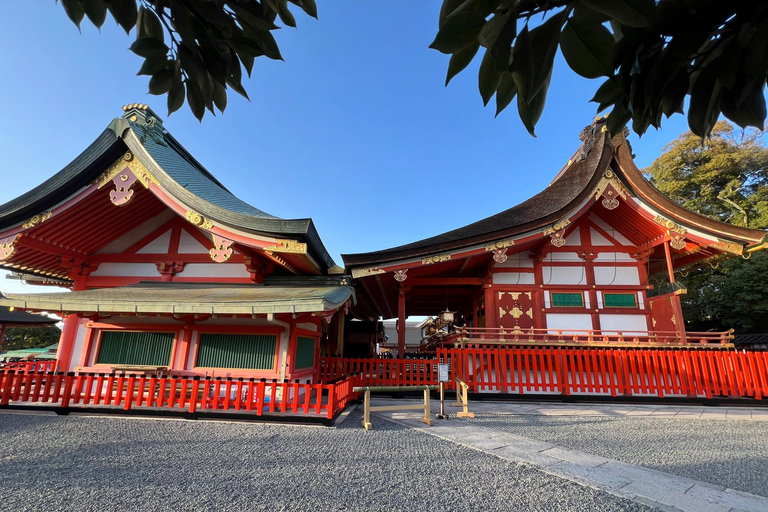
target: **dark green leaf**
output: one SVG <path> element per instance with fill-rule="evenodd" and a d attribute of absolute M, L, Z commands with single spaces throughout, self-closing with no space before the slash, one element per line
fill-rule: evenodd
<path fill-rule="evenodd" d="M 666 117 L 670 117 L 674 113 L 683 113 L 683 106 L 685 98 L 689 89 L 689 79 L 688 74 L 685 70 L 681 70 L 667 81 L 663 89 L 661 100 L 661 111 Z"/>
<path fill-rule="evenodd" d="M 191 81 L 187 81 L 186 86 L 187 102 L 194 116 L 201 122 L 205 112 L 205 102 L 200 89 L 196 84 Z"/>
<path fill-rule="evenodd" d="M 477 14 L 469 12 L 458 12 L 449 17 L 441 27 L 430 47 L 446 54 L 452 54 L 468 47 L 477 41 L 477 37 L 485 21 L 483 17 Z"/>
<path fill-rule="evenodd" d="M 310 16 L 317 19 L 318 15 L 317 8 L 315 0 L 303 0 L 303 10 Z"/>
<path fill-rule="evenodd" d="M 587 7 L 611 17 L 620 23 L 629 27 L 641 28 L 651 26 L 655 19 L 655 0 L 580 0 Z"/>
<path fill-rule="evenodd" d="M 546 76 L 543 84 L 538 93 L 528 101 L 525 101 L 519 93 L 517 97 L 518 112 L 521 120 L 528 131 L 532 136 L 536 137 L 535 132 L 535 127 L 543 112 L 550 81 L 551 79 L 551 69 L 550 74 Z"/>
<path fill-rule="evenodd" d="M 110 12 L 120 26 L 128 33 L 136 24 L 138 12 L 138 8 L 135 0 L 109 0 L 108 7 Z"/>
<path fill-rule="evenodd" d="M 479 82 L 479 90 L 483 100 L 483 104 L 487 105 L 491 98 L 494 94 L 500 83 L 501 79 L 501 73 L 496 70 L 495 63 L 490 51 L 486 50 L 480 66 L 478 84 Z"/>
<path fill-rule="evenodd" d="M 196 50 L 194 51 L 185 44 L 182 44 L 179 48 L 179 57 L 181 66 L 187 74 L 190 80 L 194 82 L 201 91 L 207 80 L 208 73 Z M 187 87 L 187 95 L 189 98 L 189 87 Z"/>
<path fill-rule="evenodd" d="M 453 54 L 450 59 L 445 84 L 447 86 L 451 79 L 468 66 L 476 54 L 480 46 L 478 42 L 468 47 Z"/>
<path fill-rule="evenodd" d="M 766 105 L 764 93 L 764 82 L 761 81 L 754 84 L 748 91 L 744 100 L 739 105 L 733 100 L 733 94 L 724 94 L 722 105 L 722 111 L 725 116 L 742 128 L 752 126 L 762 130 L 764 126 L 766 118 Z"/>
<path fill-rule="evenodd" d="M 597 78 L 601 76 L 610 76 L 614 73 L 611 62 L 614 45 L 614 37 L 603 24 L 582 22 L 575 18 L 573 18 L 566 23 L 561 36 L 561 45 L 563 54 L 569 66 L 578 74 L 586 78 Z"/>
<path fill-rule="evenodd" d="M 176 80 L 173 84 L 171 89 L 168 94 L 167 104 L 168 108 L 168 115 L 170 115 L 174 112 L 180 109 L 184 103 L 185 97 L 185 90 L 183 85 L 180 81 Z"/>
<path fill-rule="evenodd" d="M 164 69 L 153 75 L 149 82 L 149 90 L 150 94 L 161 95 L 170 91 L 174 81 L 174 72 L 170 69 Z"/>
<path fill-rule="evenodd" d="M 161 70 L 166 68 L 168 64 L 168 60 L 165 58 L 152 58 L 147 60 L 146 58 L 137 75 L 153 75 Z"/>
<path fill-rule="evenodd" d="M 80 29 L 80 25 L 85 14 L 79 0 L 61 0 L 64 9 L 67 15 L 72 22 Z"/>
<path fill-rule="evenodd" d="M 514 34 L 516 27 L 516 17 L 513 17 L 514 11 L 510 10 L 504 14 L 496 14 L 482 26 L 477 38 L 480 44 L 486 48 L 491 48 L 503 33 L 511 31 L 512 35 L 509 39 L 509 43 L 514 38 Z"/>
<path fill-rule="evenodd" d="M 271 33 L 267 31 L 260 31 L 252 33 L 256 42 L 264 52 L 264 55 L 271 59 L 278 60 L 283 60 L 276 42 Z"/>
<path fill-rule="evenodd" d="M 296 28 L 296 22 L 295 18 L 288 8 L 286 2 L 284 1 L 279 4 L 278 9 L 278 14 L 282 22 L 287 26 Z"/>
<path fill-rule="evenodd" d="M 439 27 L 441 27 L 448 17 L 455 12 L 458 7 L 465 3 L 465 0 L 443 0 L 439 16 Z"/>
<path fill-rule="evenodd" d="M 517 37 L 512 53 L 512 64 L 511 69 L 515 83 L 518 89 L 519 96 L 518 101 L 526 101 L 533 96 L 533 89 L 535 70 L 530 34 L 526 25 Z"/>
<path fill-rule="evenodd" d="M 597 111 L 600 112 L 609 106 L 614 104 L 624 98 L 624 93 L 614 79 L 608 78 L 598 89 L 593 97 L 590 101 L 594 102 L 599 104 Z"/>
<path fill-rule="evenodd" d="M 136 54 L 146 59 L 151 58 L 164 58 L 167 56 L 169 49 L 163 42 L 157 39 L 145 37 L 138 39 L 131 45 L 130 50 Z"/>
<path fill-rule="evenodd" d="M 106 18 L 107 6 L 104 0 L 81 0 L 81 4 L 86 16 L 97 28 L 101 28 Z"/>
<path fill-rule="evenodd" d="M 137 33 L 139 37 L 146 37 L 164 41 L 164 32 L 162 24 L 155 12 L 142 6 L 139 10 L 137 18 Z"/>
<path fill-rule="evenodd" d="M 506 72 L 502 74 L 501 81 L 496 94 L 496 112 L 495 116 L 498 116 L 511 102 L 515 97 L 517 93 L 517 88 L 513 78 L 511 72 Z"/>
<path fill-rule="evenodd" d="M 565 10 L 553 15 L 541 25 L 530 31 L 532 53 L 535 70 L 533 83 L 531 91 L 525 99 L 530 100 L 531 95 L 537 95 L 539 91 L 544 85 L 545 81 L 549 80 L 551 74 L 555 56 L 559 45 L 562 27 L 568 13 Z"/>
<path fill-rule="evenodd" d="M 693 133 L 703 138 L 708 137 L 720 113 L 720 108 L 721 86 L 717 78 L 717 70 L 715 66 L 705 67 L 706 68 L 699 72 L 691 89 L 691 96 L 688 115 L 688 123 Z"/>
<path fill-rule="evenodd" d="M 222 85 L 216 82 L 214 85 L 214 102 L 217 108 L 222 112 L 226 109 L 227 103 L 227 95 L 225 86 Z"/>
<path fill-rule="evenodd" d="M 621 132 L 623 129 L 632 118 L 632 113 L 621 104 L 616 104 L 613 109 L 607 117 L 606 128 L 610 135 L 614 136 Z"/>

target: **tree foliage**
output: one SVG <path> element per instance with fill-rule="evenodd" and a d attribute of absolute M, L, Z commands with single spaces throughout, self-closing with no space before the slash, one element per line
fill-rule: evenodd
<path fill-rule="evenodd" d="M 57 326 L 32 326 L 28 327 L 7 327 L 3 335 L 2 346 L 2 350 L 15 350 L 31 348 L 40 348 L 52 345 L 58 343 L 61 331 Z"/>
<path fill-rule="evenodd" d="M 714 127 L 711 137 L 703 141 L 688 131 L 666 147 L 663 154 L 645 171 L 654 185 L 666 195 L 686 208 L 722 221 L 758 229 L 768 229 L 768 152 L 761 134 L 753 130 L 742 133 L 727 122 L 718 122 Z M 733 328 L 742 333 L 768 332 L 768 251 L 758 251 L 746 259 L 734 258 L 721 263 L 714 268 L 706 265 L 680 277 L 689 290 L 682 298 L 685 318 L 689 328 L 696 330 L 723 330 Z"/>
<path fill-rule="evenodd" d="M 317 17 L 316 0 L 60 0 L 69 19 L 79 27 L 86 18 L 97 27 L 101 27 L 109 14 L 128 33 L 135 28 L 135 40 L 129 49 L 145 60 L 137 74 L 149 76 L 149 93 L 157 95 L 166 95 L 169 114 L 179 109 L 186 102 L 197 119 L 202 120 L 206 109 L 213 113 L 215 108 L 223 112 L 227 104 L 227 90 L 231 89 L 247 98 L 247 93 L 242 84 L 243 69 L 250 77 L 256 57 L 264 56 L 271 59 L 283 59 L 272 33 L 278 27 L 275 22 L 279 19 L 285 26 L 296 27 L 296 22 L 289 6 L 289 2 L 313 17 Z"/>
<path fill-rule="evenodd" d="M 615 134 L 631 120 L 634 131 L 641 135 L 651 126 L 659 128 L 664 117 L 683 112 L 684 100 L 689 96 L 688 120 L 691 131 L 701 137 L 708 136 L 721 113 L 741 127 L 753 126 L 762 129 L 766 118 L 764 91 L 768 69 L 768 2 L 707 0 L 443 0 L 439 21 L 439 30 L 431 47 L 450 56 L 446 84 L 478 55 L 482 53 L 478 82 L 481 96 L 486 105 L 495 94 L 497 115 L 516 98 L 519 116 L 531 135 L 543 111 L 558 46 L 571 69 L 585 78 L 605 78 L 591 101 L 598 103 L 598 111 L 612 108 L 607 127 Z"/>

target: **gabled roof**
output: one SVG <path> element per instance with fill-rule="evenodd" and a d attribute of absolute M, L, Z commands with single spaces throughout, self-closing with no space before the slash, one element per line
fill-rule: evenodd
<path fill-rule="evenodd" d="M 12 311 L 8 306 L 0 306 L 0 324 L 11 325 L 52 325 L 58 323 L 59 320 L 42 315 L 29 313 L 21 311 Z"/>
<path fill-rule="evenodd" d="M 529 199 L 505 211 L 460 228 L 435 236 L 408 244 L 373 252 L 341 255 L 348 269 L 364 266 L 389 265 L 400 260 L 422 257 L 490 243 L 518 235 L 542 229 L 566 217 L 592 196 L 606 173 L 615 173 L 619 180 L 646 202 L 678 222 L 725 238 L 745 247 L 751 247 L 762 243 L 766 235 L 764 231 L 735 226 L 717 221 L 683 208 L 667 198 L 647 181 L 634 163 L 625 134 L 618 135 L 611 139 L 605 128 L 604 118 L 584 129 L 580 137 L 583 142 L 582 146 L 546 189 Z"/>
<path fill-rule="evenodd" d="M 296 239 L 307 244 L 307 250 L 326 270 L 335 264 L 324 246 L 311 219 L 280 219 L 248 204 L 235 196 L 205 169 L 163 126 L 162 122 L 147 105 L 134 104 L 126 107 L 124 117 L 115 119 L 88 148 L 63 169 L 42 184 L 23 195 L 0 206 L 0 232 L 54 207 L 91 183 L 127 151 L 131 152 L 152 175 L 162 187 L 180 201 L 205 217 L 244 232 L 278 238 Z"/>
<path fill-rule="evenodd" d="M 10 294 L 0 298 L 0 303 L 26 309 L 81 313 L 177 314 L 198 314 L 243 315 L 334 311 L 345 304 L 350 298 L 354 301 L 354 289 L 346 284 L 348 280 L 345 276 L 326 280 L 321 276 L 318 280 L 306 279 L 298 283 L 287 280 L 267 280 L 262 284 L 184 283 L 174 282 L 149 282 L 119 287 L 49 294 Z"/>

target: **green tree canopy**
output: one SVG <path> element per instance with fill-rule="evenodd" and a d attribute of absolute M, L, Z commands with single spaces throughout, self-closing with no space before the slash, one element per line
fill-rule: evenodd
<path fill-rule="evenodd" d="M 57 326 L 32 326 L 28 327 L 7 327 L 3 335 L 2 346 L 2 350 L 15 350 L 31 348 L 40 348 L 52 345 L 58 343 L 61 331 Z"/>
<path fill-rule="evenodd" d="M 654 185 L 666 195 L 686 208 L 722 221 L 758 229 L 768 229 L 768 152 L 764 140 L 764 135 L 754 130 L 742 132 L 726 122 L 718 122 L 714 127 L 711 138 L 703 140 L 690 132 L 686 132 L 665 148 L 664 153 L 645 170 Z M 747 259 L 733 258 L 714 267 L 704 266 L 679 277 L 689 290 L 682 298 L 687 327 L 694 330 L 724 330 L 732 328 L 741 333 L 757 333 L 768 332 L 768 251 L 758 251 Z"/>
<path fill-rule="evenodd" d="M 685 97 L 690 97 L 688 120 L 691 131 L 702 137 L 709 135 L 721 113 L 741 127 L 763 127 L 766 117 L 765 88 L 768 71 L 768 2 L 748 0 L 723 1 L 719 0 L 444 0 L 439 15 L 439 29 L 431 47 L 450 56 L 446 83 L 482 52 L 478 84 L 485 105 L 495 96 L 497 115 L 516 99 L 519 116 L 531 135 L 543 111 L 557 51 L 561 50 L 570 68 L 585 78 L 605 78 L 593 97 L 600 111 L 611 108 L 608 128 L 615 134 L 631 120 L 634 131 L 642 135 L 650 126 L 661 127 L 662 118 L 683 112 Z M 196 118 L 202 119 L 206 110 L 226 109 L 228 88 L 248 97 L 242 83 L 243 68 L 250 76 L 256 57 L 282 59 L 271 31 L 277 29 L 276 21 L 293 28 L 296 24 L 289 3 L 316 18 L 315 0 L 80 0 L 60 0 L 68 16 L 78 27 L 85 18 L 100 28 L 109 13 L 128 33 L 136 26 L 136 40 L 130 49 L 145 60 L 138 73 L 150 76 L 149 93 L 168 96 L 169 114 L 184 105 L 185 98 Z"/>

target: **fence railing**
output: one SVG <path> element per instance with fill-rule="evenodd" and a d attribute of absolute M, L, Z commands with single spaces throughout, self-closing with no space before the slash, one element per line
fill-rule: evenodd
<path fill-rule="evenodd" d="M 277 413 L 332 418 L 354 397 L 352 376 L 347 376 L 326 384 L 302 384 L 298 382 L 267 382 L 247 379 L 184 377 L 153 377 L 133 375 L 85 373 L 58 373 L 8 370 L 0 372 L 0 405 L 29 402 L 58 405 L 66 408 L 74 405 L 89 406 L 121 407 L 125 410 L 140 409 L 181 410 L 193 413 L 200 411 L 239 411 L 253 413 L 258 416 L 268 413 Z"/>
<path fill-rule="evenodd" d="M 359 385 L 372 386 L 387 386 L 391 385 L 408 386 L 435 385 L 438 378 L 437 359 L 403 359 L 351 358 L 321 357 L 320 380 L 327 381 L 349 375 L 355 375 Z"/>
<path fill-rule="evenodd" d="M 568 395 L 576 394 L 621 396 L 736 397 L 760 399 L 768 396 L 768 352 L 726 350 L 662 349 L 578 348 L 521 347 L 517 348 L 487 348 L 439 349 L 438 354 L 441 361 L 450 363 L 451 373 L 463 379 L 475 393 L 538 394 L 546 393 Z"/>
<path fill-rule="evenodd" d="M 722 332 L 686 332 L 685 342 L 681 337 L 680 333 L 672 331 L 637 331 L 560 329 L 544 328 L 516 329 L 459 327 L 455 332 L 441 335 L 433 339 L 427 339 L 424 348 L 433 350 L 438 346 L 456 345 L 460 347 L 515 344 L 570 345 L 601 345 L 618 347 L 627 346 L 704 346 L 718 348 L 732 346 L 733 330 Z"/>
<path fill-rule="evenodd" d="M 46 360 L 44 361 L 20 361 L 0 363 L 0 371 L 6 371 L 11 370 L 29 372 L 51 372 L 55 370 L 57 361 L 55 360 Z"/>

